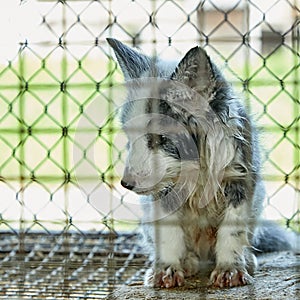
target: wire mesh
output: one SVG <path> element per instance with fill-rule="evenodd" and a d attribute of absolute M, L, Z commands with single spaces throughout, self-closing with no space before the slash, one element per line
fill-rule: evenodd
<path fill-rule="evenodd" d="M 223 70 L 225 75 L 242 95 L 262 131 L 262 143 L 265 148 L 264 176 L 267 188 L 266 217 L 282 220 L 287 226 L 299 231 L 300 184 L 299 117 L 299 48 L 300 42 L 299 23 L 300 8 L 298 0 L 179 1 L 151 0 L 120 1 L 116 0 L 92 1 L 13 1 L 2 9 L 3 28 L 8 28 L 1 39 L 0 72 L 0 177 L 1 285 L 0 296 L 63 297 L 70 293 L 82 298 L 101 297 L 109 290 L 142 275 L 140 269 L 145 263 L 135 243 L 124 244 L 127 236 L 124 232 L 134 232 L 138 223 L 139 213 L 135 198 L 122 189 L 119 183 L 125 156 L 124 140 L 113 117 L 123 91 L 115 88 L 123 79 L 104 38 L 115 37 L 127 44 L 140 47 L 147 53 L 157 54 L 164 58 L 178 58 L 195 44 L 202 45 Z M 124 264 L 136 270 L 128 272 Z M 70 284 L 79 278 L 83 280 Z"/>

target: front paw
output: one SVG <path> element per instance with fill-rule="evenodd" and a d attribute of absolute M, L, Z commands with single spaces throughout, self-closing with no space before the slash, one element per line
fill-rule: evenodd
<path fill-rule="evenodd" d="M 158 270 L 149 269 L 146 273 L 144 282 L 145 286 L 156 287 L 166 288 L 179 287 L 184 285 L 184 274 L 182 270 L 181 269 L 174 266 L 168 266 L 168 267 Z"/>
<path fill-rule="evenodd" d="M 251 276 L 248 274 L 246 270 L 241 270 L 234 268 L 215 268 L 215 269 L 211 274 L 210 278 L 211 282 L 214 287 L 219 287 L 221 288 L 228 287 L 245 286 L 243 285 L 251 284 L 253 280 Z"/>

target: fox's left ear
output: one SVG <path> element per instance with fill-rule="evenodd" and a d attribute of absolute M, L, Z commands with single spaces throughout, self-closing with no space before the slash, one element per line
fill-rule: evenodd
<path fill-rule="evenodd" d="M 125 80 L 135 79 L 141 77 L 145 71 L 149 70 L 151 63 L 151 59 L 147 56 L 125 45 L 119 41 L 115 39 L 111 38 L 107 38 L 108 43 L 112 47 L 114 51 L 125 78 Z"/>
<path fill-rule="evenodd" d="M 171 77 L 172 80 L 176 80 L 194 89 L 199 92 L 206 90 L 211 88 L 214 83 L 214 73 L 213 66 L 205 50 L 200 47 L 191 48 L 180 62 Z"/>

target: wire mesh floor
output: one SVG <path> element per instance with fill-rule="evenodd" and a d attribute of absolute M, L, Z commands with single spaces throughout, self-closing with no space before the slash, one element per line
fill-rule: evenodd
<path fill-rule="evenodd" d="M 144 273 L 147 262 L 140 249 L 137 245 L 136 235 L 88 234 L 69 233 L 57 234 L 32 233 L 24 235 L 8 233 L 1 233 L 0 248 L 0 298 L 13 299 L 102 299 L 110 292 L 123 285 L 140 281 Z"/>

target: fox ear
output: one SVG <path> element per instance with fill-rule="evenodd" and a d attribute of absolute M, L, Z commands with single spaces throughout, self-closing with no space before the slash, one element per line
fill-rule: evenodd
<path fill-rule="evenodd" d="M 180 62 L 171 77 L 172 80 L 176 80 L 194 89 L 199 92 L 206 90 L 210 90 L 214 82 L 214 75 L 213 66 L 205 50 L 200 47 L 194 47 L 188 51 L 184 57 Z"/>
<path fill-rule="evenodd" d="M 113 49 L 115 53 L 120 66 L 126 80 L 134 79 L 135 78 L 139 78 L 144 72 L 150 68 L 151 60 L 149 57 L 136 51 L 117 40 L 111 38 L 107 38 L 108 43 Z"/>

